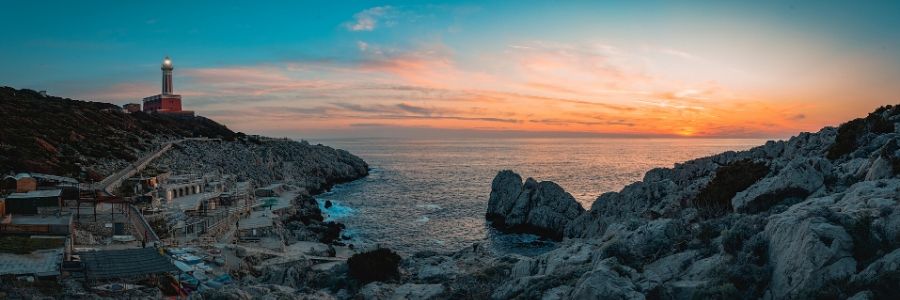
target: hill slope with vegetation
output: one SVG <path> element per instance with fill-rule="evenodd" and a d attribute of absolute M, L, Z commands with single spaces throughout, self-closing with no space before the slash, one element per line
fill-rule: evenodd
<path fill-rule="evenodd" d="M 107 103 L 84 101 L 43 95 L 33 90 L 0 87 L 0 174 L 8 174 L 16 172 L 36 172 L 68 176 L 85 180 L 98 180 L 117 168 L 134 160 L 144 153 L 151 151 L 164 141 L 190 137 L 222 138 L 228 141 L 244 135 L 232 131 L 224 126 L 204 117 L 180 118 L 157 114 L 137 113 L 125 114 L 119 106 Z"/>

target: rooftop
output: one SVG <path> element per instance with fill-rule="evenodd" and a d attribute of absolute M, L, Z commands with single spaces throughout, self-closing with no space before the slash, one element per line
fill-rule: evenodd
<path fill-rule="evenodd" d="M 71 215 L 62 216 L 42 215 L 10 215 L 9 222 L 5 224 L 22 225 L 68 225 L 71 219 Z"/>
<path fill-rule="evenodd" d="M 79 253 L 85 265 L 86 276 L 90 279 L 109 279 L 113 278 L 117 279 L 138 277 L 148 275 L 179 271 L 171 262 L 168 258 L 160 254 L 156 248 L 140 248 L 135 249 L 92 251 Z"/>
<path fill-rule="evenodd" d="M 79 183 L 76 179 L 68 177 L 54 175 L 38 173 L 30 173 L 31 177 L 37 178 L 38 179 L 52 181 L 68 183 L 76 184 Z"/>
<path fill-rule="evenodd" d="M 20 254 L 0 253 L 0 275 L 20 275 L 33 274 L 39 276 L 50 276 L 59 275 L 59 266 L 63 259 L 62 255 L 63 251 L 62 247 L 57 249 L 39 250 L 26 254 Z"/>
<path fill-rule="evenodd" d="M 57 197 L 61 197 L 61 190 L 57 189 L 51 190 L 39 190 L 31 191 L 24 193 L 13 193 L 7 196 L 6 199 L 23 199 L 34 198 Z"/>
<path fill-rule="evenodd" d="M 221 194 L 217 192 L 206 192 L 202 193 L 194 194 L 173 199 L 173 207 L 183 210 L 194 210 L 198 209 L 201 202 L 210 199 L 217 197 Z"/>
<path fill-rule="evenodd" d="M 239 222 L 239 230 L 246 230 L 258 228 L 262 228 L 269 227 L 273 226 L 272 213 L 268 211 L 253 211 L 249 217 L 245 219 L 241 219 Z"/>

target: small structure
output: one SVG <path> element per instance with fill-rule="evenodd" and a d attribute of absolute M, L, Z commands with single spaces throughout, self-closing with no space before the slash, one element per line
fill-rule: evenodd
<path fill-rule="evenodd" d="M 123 111 L 126 113 L 133 113 L 141 111 L 141 105 L 137 103 L 129 103 L 123 105 Z"/>
<path fill-rule="evenodd" d="M 73 230 L 72 215 L 59 216 L 49 215 L 11 215 L 4 215 L 0 223 L 0 233 L 5 234 L 49 235 L 68 236 Z"/>
<path fill-rule="evenodd" d="M 7 176 L 3 179 L 2 186 L 2 190 L 5 192 L 9 192 L 22 193 L 37 190 L 37 179 L 33 177 L 27 173 L 20 173 L 13 176 Z"/>
<path fill-rule="evenodd" d="M 9 214 L 17 214 L 34 215 L 44 213 L 59 213 L 63 207 L 62 196 L 62 190 L 55 189 L 53 190 L 36 190 L 23 193 L 14 193 L 7 196 L 5 200 L 5 212 Z"/>
<path fill-rule="evenodd" d="M 260 197 L 276 197 L 283 193 L 284 189 L 283 184 L 278 183 L 272 184 L 268 186 L 256 189 L 255 196 Z"/>
<path fill-rule="evenodd" d="M 95 282 L 101 280 L 138 280 L 163 274 L 179 272 L 179 269 L 171 263 L 170 259 L 164 256 L 155 248 L 140 248 L 138 249 L 110 250 L 83 252 L 79 253 L 85 268 L 85 277 L 90 282 Z"/>
<path fill-rule="evenodd" d="M 274 224 L 272 211 L 253 211 L 248 218 L 241 219 L 238 224 L 238 231 L 239 239 L 243 241 L 257 241 L 262 238 L 270 236 L 274 233 Z"/>
<path fill-rule="evenodd" d="M 220 203 L 224 206 L 232 207 L 237 206 L 243 206 L 249 209 L 251 207 L 253 198 L 251 194 L 252 188 L 252 183 L 248 181 L 242 181 L 234 183 L 234 189 L 230 191 L 224 192 L 220 195 Z"/>
<path fill-rule="evenodd" d="M 173 207 L 186 212 L 197 212 L 216 209 L 217 201 L 220 193 L 212 192 L 203 192 L 205 193 L 194 194 L 174 199 L 171 203 Z"/>
<path fill-rule="evenodd" d="M 48 174 L 36 173 L 28 173 L 29 176 L 35 178 L 39 187 L 49 187 L 63 185 L 76 185 L 79 183 L 76 179 L 68 177 Z"/>
<path fill-rule="evenodd" d="M 67 200 L 75 199 L 77 196 L 79 183 L 76 179 L 68 177 L 47 174 L 35 173 L 20 173 L 14 176 L 5 176 L 0 185 L 0 194 L 13 193 L 23 193 L 41 189 L 59 189 L 63 190 L 63 198 Z"/>
<path fill-rule="evenodd" d="M 161 189 L 162 197 L 168 202 L 170 202 L 177 198 L 183 197 L 196 194 L 203 192 L 203 184 L 202 180 L 193 180 L 188 182 L 178 183 L 173 183 L 162 185 Z"/>

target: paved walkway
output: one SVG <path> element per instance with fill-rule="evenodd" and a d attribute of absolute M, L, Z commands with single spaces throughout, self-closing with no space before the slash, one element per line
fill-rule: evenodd
<path fill-rule="evenodd" d="M 102 191 L 109 195 L 114 195 L 114 190 L 126 179 L 136 174 L 144 169 L 151 162 L 172 148 L 173 145 L 181 143 L 185 141 L 203 141 L 218 140 L 220 139 L 198 138 L 187 138 L 165 143 L 162 147 L 140 158 L 136 161 L 130 164 L 124 168 L 108 176 L 101 181 L 95 184 L 94 189 Z"/>

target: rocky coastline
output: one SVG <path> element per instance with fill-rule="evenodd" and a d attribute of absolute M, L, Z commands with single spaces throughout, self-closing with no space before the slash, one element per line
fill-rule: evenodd
<path fill-rule="evenodd" d="M 886 299 L 900 287 L 900 150 L 900 107 L 883 107 L 864 118 L 781 141 L 772 141 L 747 151 L 727 152 L 648 171 L 642 180 L 624 187 L 621 191 L 604 193 L 586 211 L 557 184 L 523 178 L 512 171 L 499 171 L 493 182 L 485 213 L 486 221 L 504 231 L 529 233 L 560 240 L 556 249 L 534 257 L 491 252 L 480 245 L 453 252 L 421 252 L 402 259 L 396 279 L 363 283 L 350 278 L 345 265 L 326 272 L 295 267 L 298 280 L 288 287 L 258 281 L 254 287 L 241 289 L 239 299 L 258 298 L 257 287 L 288 297 L 357 299 L 729 299 Z"/>
<path fill-rule="evenodd" d="M 900 146 L 900 107 L 883 107 L 864 118 L 781 141 L 772 141 L 747 151 L 727 152 L 648 171 L 642 180 L 624 187 L 621 191 L 602 194 L 586 211 L 557 184 L 523 178 L 511 170 L 499 171 L 493 182 L 485 213 L 486 221 L 503 231 L 529 233 L 560 240 L 556 249 L 534 257 L 490 252 L 479 244 L 454 252 L 421 252 L 402 259 L 396 279 L 363 283 L 348 277 L 346 265 L 324 272 L 298 266 L 292 267 L 298 280 L 288 287 L 261 281 L 227 296 L 221 291 L 209 298 L 247 299 L 265 296 L 259 290 L 287 297 L 350 299 L 611 299 L 886 299 L 900 287 Z"/>
<path fill-rule="evenodd" d="M 282 221 L 292 239 L 302 241 L 315 241 L 327 244 L 343 245 L 341 235 L 344 225 L 338 222 L 324 221 L 326 217 L 319 207 L 315 196 L 328 191 L 335 185 L 352 181 L 368 175 L 369 169 L 368 164 L 358 157 L 346 151 L 321 145 L 312 145 L 305 141 L 299 141 L 261 137 L 253 137 L 233 141 L 219 140 L 187 141 L 179 144 L 154 162 L 151 167 L 160 170 L 168 170 L 175 173 L 186 173 L 191 172 L 233 174 L 237 176 L 236 180 L 253 182 L 255 186 L 262 186 L 276 182 L 301 189 L 293 202 L 293 206 Z"/>
<path fill-rule="evenodd" d="M 900 283 L 900 157 L 900 108 L 889 106 L 835 128 L 829 126 L 816 133 L 803 133 L 785 141 L 773 141 L 746 151 L 724 153 L 646 172 L 643 180 L 598 197 L 589 210 L 570 209 L 577 204 L 567 193 L 537 194 L 522 187 L 520 175 L 502 170 L 494 180 L 486 218 L 500 228 L 564 239 L 560 248 L 534 258 L 518 257 L 503 282 L 490 295 L 497 299 L 520 298 L 567 299 L 571 298 L 674 299 L 718 298 L 737 299 L 889 299 Z"/>
<path fill-rule="evenodd" d="M 335 185 L 355 180 L 368 175 L 369 169 L 368 164 L 358 157 L 344 150 L 336 149 L 322 145 L 312 145 L 305 141 L 259 137 L 250 137 L 233 141 L 220 140 L 198 141 L 188 141 L 181 143 L 152 163 L 151 167 L 161 170 L 173 170 L 177 172 L 189 172 L 235 174 L 240 181 L 252 181 L 257 187 L 276 182 L 280 182 L 305 189 L 311 196 L 327 191 Z"/>
<path fill-rule="evenodd" d="M 628 185 L 618 191 L 601 194 L 587 210 L 558 184 L 524 177 L 511 170 L 499 171 L 491 185 L 484 216 L 487 223 L 504 232 L 531 233 L 557 242 L 557 248 L 533 257 L 492 251 L 478 243 L 458 251 L 426 251 L 400 258 L 388 250 L 366 262 L 380 266 L 387 262 L 390 276 L 361 281 L 348 263 L 324 263 L 306 259 L 283 261 L 261 254 L 250 254 L 241 260 L 248 273 L 224 288 L 201 290 L 191 296 L 200 299 L 693 299 L 891 299 L 900 287 L 900 107 L 888 106 L 846 123 L 738 152 L 731 151 L 647 171 L 642 180 Z M 259 187 L 278 182 L 301 190 L 281 222 L 292 240 L 339 245 L 342 225 L 326 221 L 315 196 L 338 184 L 364 177 L 370 172 L 366 162 L 346 151 L 306 142 L 229 133 L 225 136 L 210 128 L 205 140 L 190 140 L 180 143 L 151 164 L 152 169 L 180 174 L 196 173 L 232 174 Z M 334 246 L 293 249 L 310 255 L 334 258 Z M 158 141 L 132 138 L 134 144 L 148 149 Z M 109 159 L 127 160 L 100 156 L 84 161 L 87 167 Z M 199 134 L 186 129 L 170 136 L 181 137 Z M 102 112 L 116 118 L 126 118 L 119 112 Z M 85 148 L 72 153 L 79 156 L 94 150 Z M 134 298 L 158 298 L 160 294 L 140 295 Z M 34 163 L 60 168 L 53 161 Z M 136 146 L 121 153 L 140 153 Z"/>

